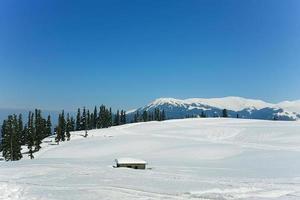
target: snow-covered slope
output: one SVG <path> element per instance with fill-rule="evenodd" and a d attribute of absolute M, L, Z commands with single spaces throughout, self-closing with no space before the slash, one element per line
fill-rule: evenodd
<path fill-rule="evenodd" d="M 0 199 L 11 200 L 74 200 L 95 200 L 104 199 L 108 200 L 129 199 L 150 200 L 159 199 L 180 200 L 184 199 L 227 200 L 237 199 L 242 200 L 280 200 L 295 200 L 300 198 L 300 122 L 267 121 L 235 119 L 224 119 L 212 118 L 210 119 L 191 119 L 131 124 L 105 129 L 89 131 L 89 138 L 82 138 L 82 132 L 72 132 L 72 140 L 58 145 L 52 145 L 53 138 L 45 139 L 41 152 L 37 153 L 35 160 L 22 160 L 18 162 L 0 162 Z M 115 158 L 127 157 L 145 160 L 149 164 L 147 170 L 140 170 L 113 168 Z"/>
<path fill-rule="evenodd" d="M 223 98 L 212 98 L 208 99 L 200 98 L 194 98 L 182 100 L 178 99 L 170 98 L 160 98 L 145 106 L 135 110 L 128 112 L 129 116 L 129 119 L 131 119 L 133 114 L 137 111 L 141 113 L 146 110 L 147 111 L 152 111 L 156 108 L 162 109 L 166 111 L 168 118 L 183 118 L 188 115 L 199 115 L 203 112 L 210 117 L 215 116 L 222 116 L 222 109 L 227 109 L 230 117 L 236 117 L 237 115 L 242 118 L 259 119 L 266 119 L 270 120 L 275 118 L 281 120 L 295 120 L 300 118 L 300 101 L 289 102 L 285 102 L 274 104 L 269 103 L 259 100 L 248 99 L 239 97 L 225 97 Z"/>
<path fill-rule="evenodd" d="M 282 108 L 286 110 L 291 112 L 295 112 L 300 113 L 300 100 L 296 101 L 285 101 L 278 104 L 277 106 Z"/>

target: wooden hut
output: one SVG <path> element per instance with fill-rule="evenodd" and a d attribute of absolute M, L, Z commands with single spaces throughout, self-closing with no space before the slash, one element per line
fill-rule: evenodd
<path fill-rule="evenodd" d="M 115 159 L 116 165 L 116 167 L 122 167 L 136 169 L 146 169 L 147 162 L 143 160 L 131 158 L 118 158 L 120 159 Z"/>

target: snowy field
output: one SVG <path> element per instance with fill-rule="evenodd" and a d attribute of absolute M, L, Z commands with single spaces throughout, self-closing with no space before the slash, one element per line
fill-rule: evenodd
<path fill-rule="evenodd" d="M 58 146 L 51 143 L 53 138 L 45 139 L 42 150 L 36 156 L 35 160 L 24 159 L 18 162 L 0 162 L 0 200 L 92 200 L 133 199 L 142 200 L 167 199 L 171 200 L 176 199 L 267 199 L 300 199 L 300 122 L 265 121 L 234 119 L 188 119 L 184 120 L 173 120 L 162 122 L 152 122 L 127 125 L 105 129 L 89 131 L 89 137 L 85 139 L 81 136 L 83 132 L 74 132 L 71 141 L 62 143 Z M 130 157 L 146 160 L 149 164 L 147 170 L 138 170 L 119 168 L 113 168 L 115 158 Z"/>

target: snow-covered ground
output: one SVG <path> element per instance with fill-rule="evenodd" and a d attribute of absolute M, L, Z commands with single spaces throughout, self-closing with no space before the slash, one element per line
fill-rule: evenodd
<path fill-rule="evenodd" d="M 149 200 L 156 199 L 264 199 L 300 199 L 300 122 L 261 121 L 255 120 L 229 119 L 188 119 L 184 120 L 173 120 L 162 122 L 153 122 L 132 124 L 106 129 L 89 131 L 89 138 L 82 138 L 82 132 L 73 133 L 72 140 L 58 145 L 52 145 L 53 138 L 47 138 L 43 144 L 43 149 L 35 155 L 37 159 L 33 160 L 24 159 L 18 162 L 0 162 L 0 199 L 15 200 L 23 199 L 38 200 L 78 200 L 145 199 Z M 144 160 L 149 163 L 147 170 L 140 170 L 113 168 L 115 158 L 130 157 Z"/>

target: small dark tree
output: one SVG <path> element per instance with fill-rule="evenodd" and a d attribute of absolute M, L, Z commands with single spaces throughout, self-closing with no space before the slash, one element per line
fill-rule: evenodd
<path fill-rule="evenodd" d="M 69 141 L 71 136 L 70 132 L 72 128 L 71 121 L 69 114 L 68 112 L 67 116 L 66 129 L 66 136 L 68 141 Z"/>
<path fill-rule="evenodd" d="M 222 117 L 227 118 L 228 116 L 228 114 L 227 109 L 223 109 L 222 113 Z"/>
<path fill-rule="evenodd" d="M 71 115 L 71 120 L 70 118 L 71 123 L 70 127 L 70 131 L 75 131 L 75 121 L 73 117 Z"/>
<path fill-rule="evenodd" d="M 27 135 L 26 133 L 27 139 L 26 138 L 27 142 L 27 147 L 29 151 L 28 151 L 30 159 L 33 159 L 34 158 L 33 154 L 34 152 L 33 147 L 34 149 L 35 139 L 34 122 L 34 114 L 30 112 L 29 111 L 27 129 Z"/>
<path fill-rule="evenodd" d="M 146 110 L 144 110 L 143 113 L 142 118 L 143 116 L 143 121 L 146 122 L 148 121 L 148 114 Z"/>
<path fill-rule="evenodd" d="M 92 126 L 93 129 L 97 128 L 97 124 L 98 114 L 97 107 L 95 106 L 93 115 Z"/>
<path fill-rule="evenodd" d="M 116 115 L 115 113 L 114 125 L 116 126 L 120 125 L 120 113 L 118 109 Z"/>
<path fill-rule="evenodd" d="M 52 135 L 52 128 L 51 117 L 52 116 L 48 115 L 46 125 L 46 137 L 48 137 Z"/>
<path fill-rule="evenodd" d="M 162 121 L 166 120 L 166 116 L 165 111 L 164 109 L 161 114 L 161 121 Z"/>

